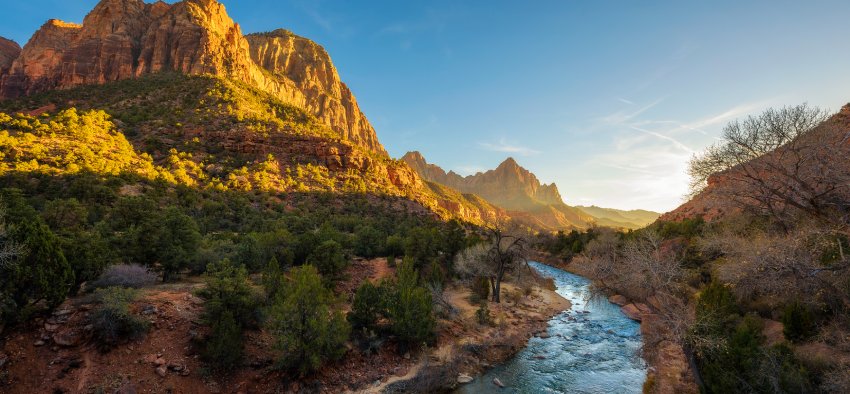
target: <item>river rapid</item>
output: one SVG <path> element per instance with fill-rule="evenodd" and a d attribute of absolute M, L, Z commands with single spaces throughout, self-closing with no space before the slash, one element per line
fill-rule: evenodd
<path fill-rule="evenodd" d="M 638 352 L 641 346 L 640 325 L 626 317 L 617 306 L 600 297 L 590 298 L 590 280 L 574 274 L 533 261 L 531 266 L 542 275 L 553 278 L 559 294 L 572 302 L 572 309 L 550 319 L 548 327 L 549 338 L 532 338 L 526 348 L 509 361 L 493 368 L 482 376 L 475 377 L 474 381 L 459 388 L 456 393 L 640 393 L 646 376 L 646 364 L 639 356 Z M 492 381 L 497 378 L 507 387 L 499 389 Z"/>

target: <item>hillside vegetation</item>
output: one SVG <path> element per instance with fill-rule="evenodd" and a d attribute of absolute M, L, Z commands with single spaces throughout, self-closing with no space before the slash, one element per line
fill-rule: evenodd
<path fill-rule="evenodd" d="M 850 266 L 848 259 L 848 167 L 845 158 L 848 107 L 831 117 L 821 110 L 804 105 L 767 111 L 760 115 L 730 123 L 724 131 L 725 140 L 691 161 L 696 197 L 649 228 L 627 232 L 602 231 L 576 232 L 543 241 L 550 252 L 572 259 L 572 267 L 592 277 L 600 291 L 622 295 L 640 305 L 632 309 L 648 328 L 645 355 L 650 363 L 664 364 L 675 352 L 661 351 L 673 347 L 698 368 L 691 370 L 704 393 L 750 392 L 789 393 L 847 392 L 850 388 Z M 648 379 L 649 391 L 669 378 L 660 373 Z"/>

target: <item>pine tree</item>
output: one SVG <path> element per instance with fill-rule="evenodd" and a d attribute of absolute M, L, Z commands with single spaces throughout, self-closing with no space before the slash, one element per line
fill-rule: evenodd
<path fill-rule="evenodd" d="M 272 257 L 265 268 L 262 275 L 262 283 L 266 293 L 267 299 L 271 300 L 275 299 L 277 293 L 278 293 L 283 282 L 283 273 L 277 259 Z"/>
<path fill-rule="evenodd" d="M 277 336 L 278 347 L 282 354 L 280 362 L 283 367 L 295 370 L 303 375 L 316 370 L 326 361 L 339 359 L 345 352 L 344 344 L 349 337 L 350 327 L 340 311 L 333 311 L 334 298 L 332 292 L 322 284 L 322 279 L 315 267 L 311 265 L 305 265 L 291 270 L 289 279 L 283 287 L 271 309 L 269 319 L 270 330 Z"/>
<path fill-rule="evenodd" d="M 394 296 L 389 299 L 388 311 L 389 317 L 392 322 L 391 330 L 401 341 L 411 345 L 424 342 L 432 338 L 435 326 L 435 321 L 431 295 L 427 289 L 419 285 L 419 274 L 413 267 L 413 259 L 406 258 L 399 266 L 397 273 L 397 281 L 395 285 Z"/>

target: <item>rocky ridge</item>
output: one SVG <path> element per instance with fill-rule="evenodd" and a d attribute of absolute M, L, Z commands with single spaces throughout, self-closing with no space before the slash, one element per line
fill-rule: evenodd
<path fill-rule="evenodd" d="M 228 16 L 224 6 L 214 0 L 185 0 L 170 5 L 161 1 L 149 5 L 140 0 L 102 0 L 85 18 L 82 24 L 68 23 L 53 19 L 44 24 L 21 50 L 12 41 L 0 40 L 0 99 L 8 99 L 56 89 L 64 89 L 85 84 L 100 84 L 165 71 L 176 71 L 193 75 L 210 74 L 241 81 L 271 94 L 284 102 L 303 108 L 323 121 L 343 138 L 371 151 L 385 155 L 373 128 L 360 110 L 352 93 L 341 80 L 327 53 L 318 44 L 281 30 L 270 33 L 244 36 L 239 25 Z"/>
<path fill-rule="evenodd" d="M 420 152 L 409 152 L 401 158 L 423 178 L 428 181 L 444 185 L 462 192 L 476 194 L 492 204 L 506 210 L 511 217 L 531 227 L 547 230 L 559 230 L 590 227 L 595 221 L 594 217 L 564 203 L 555 184 L 542 184 L 534 174 L 522 167 L 512 158 L 508 158 L 495 169 L 463 177 L 451 171 L 446 172 L 438 166 L 428 163 Z"/>

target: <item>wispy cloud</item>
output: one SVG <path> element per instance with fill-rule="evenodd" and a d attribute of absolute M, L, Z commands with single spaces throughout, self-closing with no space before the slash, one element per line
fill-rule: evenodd
<path fill-rule="evenodd" d="M 617 100 L 623 103 L 630 105 L 635 105 L 635 103 L 631 101 L 621 97 L 619 98 L 617 98 Z"/>
<path fill-rule="evenodd" d="M 397 21 L 384 26 L 377 31 L 377 35 L 407 35 L 416 33 L 433 32 L 442 32 L 445 28 L 450 20 L 454 17 L 455 11 L 451 9 L 441 10 L 429 9 L 424 11 L 421 18 L 410 20 Z"/>
<path fill-rule="evenodd" d="M 581 163 L 579 173 L 593 174 L 593 176 L 573 178 L 571 182 L 579 189 L 593 190 L 599 196 L 592 203 L 631 207 L 643 207 L 662 211 L 672 209 L 682 201 L 682 197 L 687 193 L 688 181 L 687 169 L 688 163 L 695 153 L 718 138 L 720 129 L 725 123 L 776 104 L 782 97 L 771 97 L 763 99 L 744 102 L 719 111 L 688 119 L 655 118 L 651 115 L 661 111 L 656 108 L 663 100 L 658 100 L 642 106 L 638 101 L 632 109 L 614 112 L 609 115 L 592 119 L 597 133 L 609 134 L 607 146 Z"/>
<path fill-rule="evenodd" d="M 479 142 L 478 146 L 483 149 L 491 151 L 513 154 L 517 154 L 523 156 L 529 156 L 541 153 L 541 152 L 528 147 L 513 143 L 508 141 L 502 137 L 499 141 L 494 143 L 490 142 Z"/>
<path fill-rule="evenodd" d="M 630 126 L 631 129 L 656 137 L 663 140 L 671 142 L 674 146 L 682 150 L 691 154 L 696 153 L 696 152 L 681 142 L 672 137 L 656 132 L 644 129 L 634 126 Z"/>
<path fill-rule="evenodd" d="M 314 23 L 330 33 L 334 30 L 334 24 L 330 21 L 332 20 L 320 11 L 322 0 L 299 0 L 296 4 Z"/>
<path fill-rule="evenodd" d="M 622 125 L 626 123 L 658 105 L 665 100 L 662 98 L 654 101 L 634 111 L 618 111 L 610 114 L 599 119 L 602 122 L 611 125 Z"/>

